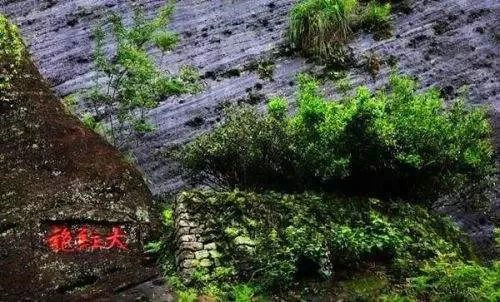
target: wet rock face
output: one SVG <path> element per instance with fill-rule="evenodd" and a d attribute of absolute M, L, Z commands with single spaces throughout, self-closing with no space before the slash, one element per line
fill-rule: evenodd
<path fill-rule="evenodd" d="M 221 118 L 221 107 L 226 103 L 245 102 L 262 105 L 268 95 L 278 93 L 292 97 L 294 90 L 294 77 L 298 72 L 317 69 L 298 56 L 285 57 L 280 50 L 280 44 L 284 41 L 288 12 L 295 1 L 289 0 L 221 0 L 213 1 L 177 0 L 177 8 L 171 27 L 181 35 L 182 41 L 176 50 L 157 62 L 166 70 L 176 70 L 181 64 L 190 64 L 198 67 L 205 76 L 206 88 L 199 95 L 168 99 L 148 115 L 157 125 L 157 130 L 152 134 L 138 139 L 139 143 L 129 147 L 135 154 L 141 167 L 150 181 L 150 186 L 154 194 L 172 193 L 185 185 L 179 165 L 165 155 L 173 145 L 184 142 L 205 131 Z M 349 71 L 352 82 L 378 88 L 384 84 L 391 65 L 396 64 L 400 70 L 418 77 L 425 86 L 434 85 L 440 87 L 447 100 L 453 98 L 461 86 L 470 85 L 472 103 L 491 104 L 495 111 L 500 111 L 498 64 L 499 22 L 500 4 L 490 0 L 438 0 L 421 0 L 417 1 L 402 1 L 395 5 L 393 38 L 377 41 L 369 34 L 358 34 L 351 44 L 356 65 Z M 118 11 L 130 15 L 130 10 L 125 1 L 108 0 L 100 1 L 42 1 L 2 0 L 1 9 L 20 25 L 36 63 L 55 91 L 62 96 L 73 93 L 89 85 L 91 77 L 91 28 L 110 11 Z M 255 63 L 270 58 L 274 63 L 272 81 L 259 75 Z M 164 4 L 162 0 L 140 1 L 150 14 Z M 375 77 L 367 70 L 369 59 L 374 55 L 381 60 Z"/>
<path fill-rule="evenodd" d="M 175 70 L 185 63 L 197 66 L 205 77 L 205 90 L 198 95 L 167 99 L 148 115 L 158 128 L 154 133 L 139 138 L 127 150 L 134 152 L 138 164 L 148 179 L 154 195 L 174 193 L 186 185 L 180 165 L 169 156 L 171 149 L 208 130 L 223 117 L 221 108 L 230 103 L 245 102 L 261 106 L 267 97 L 276 93 L 292 97 L 295 90 L 294 76 L 301 71 L 322 72 L 320 68 L 295 55 L 287 57 L 280 46 L 284 40 L 288 13 L 295 0 L 179 0 L 171 27 L 183 38 L 179 47 L 162 59 L 159 53 L 154 53 L 164 70 Z M 499 61 L 500 3 L 489 0 L 416 0 L 399 2 L 395 6 L 393 37 L 378 41 L 369 34 L 362 33 L 355 36 L 351 45 L 354 62 L 348 73 L 353 84 L 365 84 L 373 88 L 384 86 L 391 65 L 396 65 L 401 71 L 416 76 L 425 86 L 438 86 L 446 99 L 453 99 L 462 85 L 469 85 L 471 101 L 476 104 L 491 104 L 496 130 L 499 124 L 500 98 Z M 110 11 L 118 11 L 130 16 L 130 10 L 125 1 L 112 0 L 94 1 L 84 0 L 52 1 L 32 0 L 0 0 L 0 9 L 19 24 L 37 65 L 56 93 L 62 96 L 80 91 L 91 83 L 91 28 Z M 472 228 L 472 235 L 482 241 L 491 239 L 493 225 L 471 216 L 453 213 Z M 271 80 L 259 73 L 258 63 L 270 59 L 274 64 Z M 150 14 L 164 4 L 162 0 L 139 0 Z M 498 216 L 499 201 L 497 188 L 494 208 Z M 377 72 L 373 74 L 373 57 L 378 57 Z M 329 87 L 327 92 L 335 96 L 337 92 Z M 498 153 L 499 130 L 495 135 Z"/>
<path fill-rule="evenodd" d="M 153 262 L 143 255 L 143 244 L 150 239 L 157 220 L 152 207 L 152 197 L 140 174 L 128 163 L 123 160 L 120 153 L 95 134 L 84 128 L 79 121 L 64 112 L 59 100 L 53 94 L 32 63 L 27 58 L 21 65 L 9 88 L 0 92 L 0 301 L 18 300 L 22 298 L 75 300 L 97 296 L 101 297 L 118 293 L 137 283 L 148 280 L 158 274 Z"/>

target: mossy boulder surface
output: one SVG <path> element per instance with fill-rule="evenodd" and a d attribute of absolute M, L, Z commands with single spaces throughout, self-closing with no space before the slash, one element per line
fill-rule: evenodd
<path fill-rule="evenodd" d="M 152 197 L 140 174 L 129 164 L 122 159 L 120 153 L 94 133 L 83 127 L 77 119 L 65 113 L 61 105 L 28 57 L 16 27 L 0 15 L 0 68 L 2 72 L 0 91 L 0 268 L 0 301 L 26 298 L 67 300 L 112 295 L 129 286 L 150 279 L 157 274 L 154 266 L 145 259 L 142 253 L 142 245 L 149 238 L 155 219 L 152 209 Z M 80 251 L 76 248 L 76 231 L 85 226 L 98 232 L 106 245 L 106 237 L 114 226 L 121 228 L 125 234 L 123 240 L 129 250 L 106 248 L 92 251 L 88 249 Z M 54 252 L 49 246 L 47 240 L 53 226 L 67 227 L 72 233 L 72 240 L 67 252 Z"/>

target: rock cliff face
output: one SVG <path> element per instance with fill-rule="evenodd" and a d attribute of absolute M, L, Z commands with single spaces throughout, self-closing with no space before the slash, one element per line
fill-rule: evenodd
<path fill-rule="evenodd" d="M 284 40 L 289 9 L 295 1 L 289 0 L 177 0 L 177 8 L 171 27 L 181 34 L 182 41 L 178 48 L 163 60 L 155 53 L 163 69 L 175 70 L 184 64 L 196 65 L 205 76 L 205 90 L 200 94 L 166 100 L 148 114 L 157 125 L 157 130 L 152 134 L 138 138 L 138 143 L 128 147 L 136 156 L 138 164 L 148 178 L 153 194 L 170 194 L 185 185 L 179 166 L 168 155 L 170 149 L 207 130 L 221 118 L 221 106 L 240 101 L 262 105 L 267 96 L 277 93 L 287 96 L 293 96 L 295 75 L 302 71 L 320 72 L 320 68 L 295 55 L 285 55 L 280 46 Z M 379 87 L 384 84 L 392 63 L 396 63 L 399 70 L 417 77 L 425 86 L 439 86 L 445 97 L 451 99 L 462 85 L 469 85 L 472 103 L 490 104 L 497 130 L 500 110 L 499 44 L 500 34 L 500 2 L 491 0 L 417 0 L 399 2 L 395 6 L 393 38 L 377 41 L 369 34 L 357 34 L 350 45 L 355 63 L 349 71 L 349 77 L 354 84 L 366 84 L 372 87 Z M 62 96 L 77 92 L 89 85 L 91 77 L 91 29 L 109 10 L 131 14 L 126 1 L 110 0 L 97 1 L 83 0 L 58 1 L 22 0 L 0 0 L 0 9 L 19 24 L 37 65 L 56 93 Z M 262 80 L 253 66 L 261 60 L 271 60 L 275 65 L 273 80 Z M 374 77 L 367 70 L 367 58 L 375 56 L 380 59 L 381 69 Z M 148 12 L 156 11 L 164 2 L 159 0 L 140 0 Z M 327 89 L 334 97 L 335 90 Z"/>
<path fill-rule="evenodd" d="M 292 96 L 294 75 L 314 67 L 298 56 L 282 56 L 278 46 L 284 41 L 288 11 L 295 0 L 219 0 L 213 1 L 183 0 L 177 2 L 177 8 L 171 27 L 181 34 L 182 42 L 176 50 L 159 63 L 164 70 L 174 70 L 184 63 L 197 66 L 205 76 L 206 89 L 198 95 L 167 100 L 150 113 L 150 118 L 157 123 L 157 130 L 152 134 L 141 138 L 137 145 L 130 147 L 136 156 L 139 164 L 151 182 L 150 186 L 155 194 L 171 193 L 183 185 L 181 174 L 175 163 L 162 154 L 172 145 L 186 141 L 208 128 L 220 118 L 220 106 L 228 102 L 244 101 L 263 102 L 266 96 L 276 93 Z M 472 103 L 492 104 L 495 112 L 500 111 L 499 52 L 499 23 L 500 3 L 490 0 L 439 0 L 422 0 L 418 1 L 404 1 L 396 6 L 394 18 L 394 35 L 390 39 L 375 41 L 370 34 L 359 34 L 351 44 L 356 67 L 350 69 L 350 78 L 354 84 L 363 83 L 375 87 L 383 86 L 388 70 L 388 61 L 396 62 L 400 70 L 418 77 L 425 86 L 434 85 L 440 87 L 447 98 L 454 96 L 460 86 L 470 85 Z M 55 91 L 62 96 L 77 92 L 90 84 L 91 28 L 109 11 L 131 12 L 126 1 L 109 0 L 97 1 L 80 0 L 62 1 L 2 0 L 1 10 L 19 24 L 36 63 Z M 251 67 L 252 63 L 270 58 L 275 62 L 274 81 L 262 80 Z M 373 78 L 366 70 L 366 58 L 374 54 L 381 59 L 382 67 L 379 74 Z M 163 0 L 142 0 L 141 2 L 149 13 L 163 5 Z"/>

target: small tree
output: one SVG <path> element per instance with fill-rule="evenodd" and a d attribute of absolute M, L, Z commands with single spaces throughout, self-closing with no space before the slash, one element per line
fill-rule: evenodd
<path fill-rule="evenodd" d="M 108 125 L 103 133 L 115 144 L 129 132 L 146 133 L 154 130 L 154 126 L 146 119 L 146 111 L 156 107 L 161 100 L 169 96 L 199 91 L 199 75 L 193 67 L 182 67 L 178 74 L 165 74 L 156 67 L 153 59 L 146 51 L 151 45 L 161 50 L 162 54 L 173 49 L 179 40 L 178 35 L 165 29 L 175 8 L 170 4 L 166 4 L 153 19 L 147 20 L 141 7 L 133 6 L 133 18 L 130 26 L 125 25 L 120 15 L 113 13 L 109 18 L 111 36 L 116 44 L 116 48 L 111 54 L 107 54 L 105 46 L 106 33 L 101 24 L 94 29 L 94 37 L 95 45 L 93 55 L 95 74 L 94 86 L 86 93 L 86 99 L 91 103 L 94 110 L 94 121 L 86 124 L 97 126 L 93 129 L 103 129 L 102 122 L 106 121 Z M 116 112 L 116 121 L 113 117 Z"/>

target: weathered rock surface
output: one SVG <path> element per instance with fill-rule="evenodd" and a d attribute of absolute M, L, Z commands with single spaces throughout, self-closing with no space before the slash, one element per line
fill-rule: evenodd
<path fill-rule="evenodd" d="M 288 10 L 295 1 L 287 0 L 230 1 L 226 0 L 207 1 L 185 0 L 177 2 L 177 9 L 171 27 L 181 34 L 182 41 L 179 47 L 162 61 L 162 68 L 173 71 L 183 64 L 191 64 L 198 67 L 206 76 L 206 89 L 198 95 L 167 100 L 149 114 L 151 119 L 157 122 L 157 132 L 140 139 L 138 146 L 131 146 L 155 194 L 174 192 L 184 184 L 176 164 L 161 154 L 168 146 L 186 141 L 210 127 L 219 117 L 221 104 L 247 99 L 250 90 L 267 95 L 275 93 L 293 95 L 293 78 L 298 72 L 311 69 L 312 65 L 297 56 L 275 58 L 274 81 L 260 80 L 256 72 L 244 68 L 257 60 L 268 58 L 284 40 Z M 434 85 L 442 88 L 447 97 L 453 97 L 461 85 L 470 85 L 472 103 L 491 104 L 496 112 L 500 110 L 499 50 L 498 46 L 500 3 L 490 0 L 439 0 L 420 0 L 410 2 L 409 8 L 399 9 L 394 18 L 394 37 L 377 42 L 368 34 L 359 34 L 351 44 L 358 66 L 350 70 L 350 77 L 355 84 L 366 83 L 373 87 L 379 87 L 385 83 L 388 67 L 387 61 L 397 62 L 400 70 L 418 77 L 424 86 Z M 89 86 L 90 81 L 91 29 L 109 10 L 131 13 L 126 1 L 107 0 L 101 1 L 75 0 L 70 1 L 2 0 L 1 9 L 20 25 L 37 65 L 57 93 L 64 96 Z M 383 61 L 380 74 L 373 79 L 366 69 L 365 57 L 373 53 Z M 163 4 L 162 0 L 142 1 L 147 11 L 151 13 Z"/>
<path fill-rule="evenodd" d="M 9 88 L 0 92 L 0 301 L 18 301 L 27 298 L 38 300 L 62 300 L 67 301 L 112 296 L 138 283 L 152 279 L 158 274 L 154 261 L 143 255 L 143 243 L 149 239 L 157 221 L 152 205 L 152 197 L 140 174 L 128 163 L 123 160 L 119 152 L 95 134 L 84 128 L 78 120 L 64 112 L 60 103 L 29 59 L 25 59 L 21 65 Z M 118 238 L 127 248 L 114 246 L 108 237 L 113 228 L 119 228 L 125 233 Z M 51 245 L 48 239 L 55 227 L 60 229 L 67 228 L 71 236 L 55 236 Z M 83 226 L 90 230 L 80 237 L 75 234 Z M 101 240 L 93 241 L 92 237 L 98 234 Z"/>
<path fill-rule="evenodd" d="M 206 89 L 198 95 L 168 99 L 148 115 L 157 124 L 157 130 L 152 134 L 139 138 L 139 142 L 129 147 L 149 181 L 149 185 L 154 194 L 170 194 L 185 185 L 179 165 L 168 156 L 170 148 L 191 139 L 198 134 L 207 130 L 220 119 L 222 105 L 242 101 L 262 104 L 266 96 L 277 93 L 287 96 L 293 95 L 295 74 L 307 70 L 316 72 L 320 69 L 297 56 L 283 56 L 278 49 L 284 39 L 288 12 L 294 0 L 210 0 L 177 0 L 177 8 L 171 27 L 181 34 L 182 41 L 179 47 L 161 62 L 163 70 L 174 70 L 183 64 L 191 64 L 198 67 L 205 76 Z M 384 84 L 392 62 L 396 62 L 401 71 L 416 76 L 426 88 L 431 85 L 440 87 L 446 99 L 452 98 L 462 85 L 469 85 L 473 104 L 491 104 L 497 130 L 500 108 L 499 45 L 500 25 L 500 2 L 491 0 L 417 0 L 405 2 L 410 6 L 398 5 L 394 17 L 394 36 L 377 42 L 370 34 L 358 34 L 351 44 L 356 66 L 349 70 L 349 76 L 354 84 L 367 84 L 372 87 L 379 87 Z M 0 0 L 0 8 L 20 25 L 36 63 L 55 91 L 62 96 L 77 92 L 90 84 L 91 28 L 110 10 L 131 14 L 126 1 L 108 0 L 99 1 L 79 0 L 62 1 L 18 0 Z M 272 58 L 276 66 L 273 81 L 260 79 L 256 71 L 247 67 L 256 61 Z M 374 78 L 367 70 L 366 58 L 373 54 L 380 58 L 382 63 L 380 71 Z M 474 219 L 470 224 L 480 233 L 490 238 L 492 227 Z M 162 0 L 142 0 L 146 10 L 151 13 L 163 4 Z M 495 208 L 498 214 L 498 189 Z M 335 90 L 327 89 L 328 93 L 335 95 Z M 499 142 L 499 131 L 495 138 Z"/>

